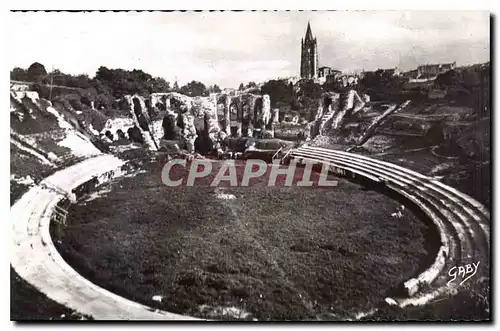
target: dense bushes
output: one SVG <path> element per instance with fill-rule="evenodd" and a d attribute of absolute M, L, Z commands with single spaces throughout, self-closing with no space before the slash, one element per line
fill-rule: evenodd
<path fill-rule="evenodd" d="M 75 75 L 66 74 L 57 69 L 48 73 L 42 64 L 35 62 L 27 70 L 16 67 L 10 72 L 10 80 L 33 82 L 33 89 L 39 93 L 40 97 L 52 100 L 60 95 L 77 94 L 81 97 L 79 102 L 90 107 L 92 101 L 97 109 L 103 109 L 116 108 L 115 100 L 127 95 L 138 94 L 144 96 L 153 93 L 177 91 L 193 97 L 200 96 L 207 96 L 213 92 L 221 92 L 220 86 L 214 85 L 207 88 L 202 82 L 193 81 L 179 88 L 176 81 L 172 89 L 169 82 L 160 77 L 155 77 L 140 70 L 111 69 L 102 66 L 97 70 L 95 77 L 91 78 L 85 74 Z M 81 106 L 75 103 L 77 108 Z"/>

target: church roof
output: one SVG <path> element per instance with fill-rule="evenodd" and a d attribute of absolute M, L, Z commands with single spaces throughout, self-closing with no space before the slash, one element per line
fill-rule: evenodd
<path fill-rule="evenodd" d="M 305 37 L 305 40 L 313 40 L 313 37 L 309 21 L 308 23 Z"/>

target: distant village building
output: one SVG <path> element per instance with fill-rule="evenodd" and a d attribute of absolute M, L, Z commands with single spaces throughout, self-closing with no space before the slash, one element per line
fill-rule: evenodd
<path fill-rule="evenodd" d="M 327 76 L 330 75 L 333 69 L 327 66 L 323 66 L 318 69 L 318 78 L 322 78 Z"/>
<path fill-rule="evenodd" d="M 444 73 L 448 71 L 453 70 L 456 68 L 456 62 L 452 62 L 454 63 L 440 64 L 435 64 L 419 65 L 417 69 L 418 74 L 416 78 L 423 76 L 436 76 L 440 74 Z"/>
<path fill-rule="evenodd" d="M 393 76 L 400 76 L 401 72 L 400 71 L 397 67 L 393 68 L 385 69 L 380 69 L 382 70 L 382 74 Z"/>
<path fill-rule="evenodd" d="M 301 56 L 300 79 L 288 79 L 288 82 L 294 85 L 305 80 L 311 80 L 319 84 L 323 84 L 327 82 L 336 82 L 340 80 L 343 72 L 330 68 L 332 67 L 324 66 L 318 67 L 318 55 L 317 40 L 313 35 L 309 21 L 308 23 L 305 36 L 301 41 Z"/>
<path fill-rule="evenodd" d="M 396 67 L 394 68 L 382 69 L 380 68 L 376 70 L 372 71 L 364 71 L 364 70 L 360 73 L 359 77 L 362 78 L 367 74 L 374 74 L 388 76 L 401 76 L 403 73 L 399 70 L 400 69 Z"/>
<path fill-rule="evenodd" d="M 300 74 L 301 78 L 310 79 L 316 79 L 318 75 L 318 63 L 317 40 L 313 36 L 310 25 L 308 22 L 305 38 L 301 39 L 301 63 Z"/>
<path fill-rule="evenodd" d="M 296 85 L 301 79 L 301 77 L 300 77 L 294 76 L 296 77 L 279 78 L 278 80 L 282 81 L 287 84 L 287 85 L 291 83 L 292 85 Z"/>
<path fill-rule="evenodd" d="M 404 72 L 401 73 L 401 77 L 409 79 L 413 79 L 417 78 L 418 74 L 418 70 L 417 69 L 413 69 L 415 70 L 412 70 Z"/>
<path fill-rule="evenodd" d="M 342 72 L 338 70 L 336 70 L 326 66 L 323 66 L 318 69 L 318 80 L 320 84 L 324 84 L 326 82 L 331 82 L 336 80 L 341 76 Z"/>
<path fill-rule="evenodd" d="M 318 54 L 317 39 L 313 36 L 310 24 L 308 21 L 305 37 L 301 39 L 301 55 L 300 76 L 283 79 L 286 83 L 294 85 L 295 89 L 299 89 L 298 85 L 305 81 L 312 81 L 318 84 L 335 84 L 345 87 L 355 86 L 368 72 L 363 71 L 359 74 L 345 74 L 328 66 L 324 66 L 318 67 Z M 435 79 L 437 75 L 456 69 L 456 62 L 451 63 L 433 64 L 419 65 L 417 69 L 404 72 L 401 72 L 398 67 L 376 70 L 384 76 L 400 77 L 408 80 L 408 82 L 415 83 L 429 82 Z"/>

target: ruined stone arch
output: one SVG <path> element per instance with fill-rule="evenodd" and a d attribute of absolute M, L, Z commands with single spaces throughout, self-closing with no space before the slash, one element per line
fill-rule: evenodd
<path fill-rule="evenodd" d="M 135 142 L 142 144 L 144 143 L 144 139 L 142 135 L 141 130 L 136 126 L 133 127 L 128 129 L 127 131 L 130 141 Z"/>
<path fill-rule="evenodd" d="M 244 101 L 241 107 L 241 111 L 242 117 L 241 115 L 241 120 L 245 121 L 249 121 L 252 117 L 252 111 L 251 107 L 250 102 Z"/>
<path fill-rule="evenodd" d="M 127 138 L 124 132 L 120 129 L 119 128 L 116 132 L 116 133 L 118 137 L 118 139 L 127 139 Z"/>
<path fill-rule="evenodd" d="M 254 126 L 257 128 L 263 128 L 265 124 L 262 115 L 263 105 L 263 101 L 262 97 L 260 97 L 255 100 L 255 102 L 253 111 L 254 115 L 253 117 L 254 119 Z"/>
<path fill-rule="evenodd" d="M 229 112 L 230 120 L 231 122 L 236 121 L 240 121 L 241 119 L 241 112 L 240 108 L 236 100 L 232 102 L 231 103 L 229 107 Z"/>
<path fill-rule="evenodd" d="M 132 98 L 134 114 L 135 114 L 138 118 L 141 113 L 142 115 L 142 109 L 140 101 L 138 97 L 134 97 Z"/>
<path fill-rule="evenodd" d="M 177 123 L 178 117 L 177 119 L 174 113 L 167 113 L 163 118 L 162 123 L 163 133 L 163 138 L 167 140 L 176 140 L 180 138 L 179 131 L 180 131 L 178 126 Z"/>

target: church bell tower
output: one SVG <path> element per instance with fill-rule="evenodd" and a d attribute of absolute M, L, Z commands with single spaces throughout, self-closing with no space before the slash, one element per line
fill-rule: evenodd
<path fill-rule="evenodd" d="M 309 21 L 308 23 L 305 37 L 301 41 L 301 63 L 300 74 L 301 78 L 309 79 L 313 79 L 317 78 L 318 63 L 317 40 L 313 36 Z"/>

